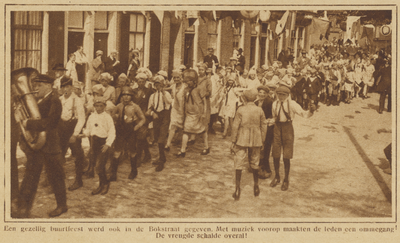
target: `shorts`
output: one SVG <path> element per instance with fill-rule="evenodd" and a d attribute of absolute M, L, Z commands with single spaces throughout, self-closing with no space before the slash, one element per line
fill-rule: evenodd
<path fill-rule="evenodd" d="M 272 147 L 272 157 L 275 158 L 280 158 L 283 149 L 283 158 L 286 159 L 291 159 L 293 158 L 294 136 L 294 131 L 293 127 L 292 122 L 276 122 L 274 128 L 274 135 Z"/>
<path fill-rule="evenodd" d="M 234 157 L 234 164 L 235 170 L 244 170 L 246 169 L 248 164 L 250 164 L 250 166 L 253 170 L 257 170 L 259 169 L 260 151 L 261 147 L 244 147 L 236 145 L 234 149 L 235 154 Z M 250 155 L 250 161 L 247 162 L 247 161 L 249 157 L 247 154 L 248 152 Z"/>

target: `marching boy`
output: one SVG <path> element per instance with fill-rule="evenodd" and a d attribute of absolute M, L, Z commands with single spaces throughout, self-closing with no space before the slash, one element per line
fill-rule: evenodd
<path fill-rule="evenodd" d="M 290 89 L 284 85 L 277 88 L 276 92 L 278 99 L 272 104 L 272 113 L 275 121 L 274 130 L 274 139 L 272 147 L 272 155 L 274 163 L 275 177 L 269 186 L 274 187 L 280 182 L 279 168 L 280 158 L 283 149 L 283 158 L 285 170 L 285 177 L 281 189 L 283 191 L 287 191 L 289 184 L 289 180 L 290 160 L 293 156 L 294 136 L 294 131 L 292 121 L 296 114 L 306 118 L 311 117 L 316 108 L 315 104 L 310 104 L 310 111 L 304 111 L 301 106 L 289 97 Z"/>
<path fill-rule="evenodd" d="M 245 90 L 242 97 L 244 101 L 245 105 L 238 108 L 232 127 L 232 140 L 231 151 L 235 154 L 234 159 L 236 174 L 236 189 L 233 195 L 234 200 L 239 200 L 240 196 L 240 183 L 242 170 L 246 169 L 248 156 L 250 158 L 249 162 L 253 172 L 254 188 L 254 196 L 258 196 L 260 192 L 258 184 L 258 171 L 260 155 L 260 151 L 265 139 L 267 130 L 267 122 L 263 110 L 254 103 L 259 92 L 255 89 Z"/>
<path fill-rule="evenodd" d="M 109 114 L 105 112 L 106 105 L 106 101 L 101 97 L 96 97 L 94 100 L 94 105 L 95 111 L 89 117 L 87 121 L 86 128 L 84 131 L 84 136 L 90 137 L 91 143 L 91 156 L 93 156 L 92 161 L 99 161 L 97 169 L 97 172 L 99 176 L 99 187 L 93 191 L 92 190 L 92 195 L 96 195 L 101 193 L 103 195 L 107 193 L 109 188 L 109 182 L 107 179 L 105 167 L 108 157 L 109 149 L 115 140 L 116 134 L 113 118 Z"/>

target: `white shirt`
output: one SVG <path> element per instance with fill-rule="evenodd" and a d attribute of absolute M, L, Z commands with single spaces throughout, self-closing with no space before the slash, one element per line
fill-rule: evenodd
<path fill-rule="evenodd" d="M 283 107 L 281 101 L 279 100 L 274 101 L 272 107 L 272 113 L 275 120 L 280 122 L 284 122 L 288 121 L 282 109 L 287 113 L 290 114 L 290 119 L 293 120 L 295 116 L 295 114 L 299 115 L 302 117 L 307 118 L 312 116 L 312 113 L 308 111 L 304 111 L 298 103 L 290 98 L 289 98 L 284 101 L 283 102 Z M 278 116 L 278 112 L 279 114 L 279 119 Z"/>
<path fill-rule="evenodd" d="M 149 110 L 153 105 L 153 110 L 157 112 L 160 112 L 164 110 L 169 110 L 172 102 L 172 98 L 169 92 L 165 92 L 165 96 L 161 91 L 157 91 L 151 95 L 149 99 L 149 103 L 148 106 Z"/>
<path fill-rule="evenodd" d="M 115 127 L 114 122 L 111 116 L 111 115 L 106 112 L 101 112 L 103 113 L 99 114 L 95 111 L 89 116 L 86 126 L 86 128 L 83 133 L 87 136 L 96 136 L 102 138 L 106 138 L 106 145 L 111 146 L 115 139 L 116 135 Z"/>
<path fill-rule="evenodd" d="M 75 118 L 78 120 L 76 125 L 74 131 L 73 135 L 77 136 L 79 134 L 83 127 L 85 122 L 85 113 L 83 104 L 81 98 L 77 96 L 73 91 L 72 94 L 67 98 L 66 99 L 64 94 L 60 98 L 60 100 L 62 105 L 62 109 L 61 118 L 64 121 L 68 121 Z"/>

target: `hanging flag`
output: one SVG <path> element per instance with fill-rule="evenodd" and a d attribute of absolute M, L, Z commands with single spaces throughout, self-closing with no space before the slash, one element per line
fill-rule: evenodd
<path fill-rule="evenodd" d="M 213 17 L 216 22 L 217 20 L 217 15 L 216 11 L 212 11 Z"/>
<path fill-rule="evenodd" d="M 262 22 L 266 22 L 269 21 L 271 14 L 272 13 L 268 10 L 261 10 L 259 16 L 259 17 Z"/>
<path fill-rule="evenodd" d="M 351 34 L 351 38 L 356 38 L 356 33 L 360 33 L 361 24 L 360 23 L 360 19 L 359 19 L 352 24 Z"/>
<path fill-rule="evenodd" d="M 346 40 L 351 39 L 351 36 L 353 23 L 360 19 L 361 16 L 348 16 L 346 22 L 346 31 L 344 41 L 348 41 Z"/>
<path fill-rule="evenodd" d="M 362 35 L 361 33 L 361 38 L 367 37 L 367 42 L 372 43 L 373 41 L 374 35 L 374 31 L 375 27 L 371 24 L 367 24 L 369 25 L 364 25 L 363 28 Z"/>
<path fill-rule="evenodd" d="M 316 18 L 313 18 L 312 21 L 310 31 L 311 29 L 310 34 L 315 34 L 320 35 L 320 39 L 321 39 L 325 36 L 329 28 L 330 24 L 330 22 L 328 21 Z M 322 38 L 321 37 L 322 35 Z"/>
<path fill-rule="evenodd" d="M 156 16 L 160 22 L 162 24 L 163 24 L 164 12 L 165 11 L 153 11 Z"/>
<path fill-rule="evenodd" d="M 289 16 L 289 11 L 286 11 L 280 20 L 277 21 L 277 23 L 275 31 L 277 35 L 280 35 L 283 31 L 285 27 L 287 20 Z"/>

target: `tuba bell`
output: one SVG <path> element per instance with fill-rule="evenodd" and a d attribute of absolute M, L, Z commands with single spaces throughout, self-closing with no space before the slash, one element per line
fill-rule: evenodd
<path fill-rule="evenodd" d="M 37 150 L 41 149 L 44 145 L 46 141 L 46 132 L 44 131 L 41 132 L 27 131 L 22 122 L 27 119 L 41 119 L 40 113 L 34 93 L 32 81 L 39 73 L 36 69 L 27 67 L 15 70 L 11 72 L 11 90 L 12 104 L 16 121 L 19 123 L 21 130 L 23 136 L 28 144 L 33 150 Z"/>

